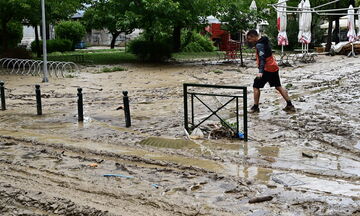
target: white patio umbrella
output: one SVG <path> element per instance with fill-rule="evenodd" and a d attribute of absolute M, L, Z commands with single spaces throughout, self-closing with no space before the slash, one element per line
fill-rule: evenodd
<path fill-rule="evenodd" d="M 251 4 L 249 9 L 252 10 L 257 10 L 257 6 L 255 0 L 253 0 Z"/>
<path fill-rule="evenodd" d="M 348 32 L 347 34 L 348 40 L 351 44 L 352 46 L 352 50 L 349 54 L 349 56 L 355 56 L 354 48 L 353 46 L 353 42 L 356 41 L 357 35 L 356 36 L 355 25 L 355 16 L 354 14 L 355 12 L 352 5 L 351 4 L 348 10 Z"/>
<path fill-rule="evenodd" d="M 302 42 L 302 35 L 304 30 L 303 19 L 303 13 L 299 13 L 299 27 L 298 40 L 301 44 Z M 303 8 L 304 0 L 301 0 L 301 1 L 298 6 L 298 10 L 301 11 L 303 11 Z"/>
<path fill-rule="evenodd" d="M 358 9 L 358 32 L 357 37 L 358 35 L 358 39 L 360 42 L 360 9 Z"/>
<path fill-rule="evenodd" d="M 257 6 L 255 0 L 253 0 L 249 8 L 251 10 L 256 11 L 257 10 Z M 258 33 L 260 33 L 260 29 L 259 24 L 256 24 L 256 29 Z"/>
<path fill-rule="evenodd" d="M 309 0 L 305 0 L 304 4 L 303 5 L 303 9 L 306 13 L 302 13 L 302 20 L 303 30 L 300 41 L 305 47 L 306 52 L 308 52 L 308 48 L 310 43 L 311 43 L 311 29 L 312 17 L 312 13 L 308 13 L 310 11 L 311 5 L 310 7 L 310 2 Z"/>
<path fill-rule="evenodd" d="M 277 7 L 277 25 L 279 33 L 278 34 L 278 45 L 281 46 L 282 46 L 282 54 L 283 52 L 283 47 L 287 45 L 288 45 L 288 39 L 286 31 L 287 25 L 287 18 L 286 9 L 287 3 L 286 5 L 286 0 L 279 0 L 277 5 L 280 7 Z"/>

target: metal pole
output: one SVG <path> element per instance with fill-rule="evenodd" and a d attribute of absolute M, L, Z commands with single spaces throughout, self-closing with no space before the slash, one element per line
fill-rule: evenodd
<path fill-rule="evenodd" d="M 42 115 L 42 107 L 41 98 L 41 94 L 40 85 L 35 85 L 36 103 L 37 101 L 37 115 Z"/>
<path fill-rule="evenodd" d="M 244 116 L 243 120 L 244 122 L 243 121 L 244 127 L 244 141 L 248 142 L 248 126 L 247 109 L 247 89 L 246 87 L 243 91 L 243 108 Z"/>
<path fill-rule="evenodd" d="M 240 98 L 236 97 L 236 116 L 237 130 L 237 134 L 235 135 L 239 136 L 239 99 Z"/>
<path fill-rule="evenodd" d="M 191 112 L 192 126 L 194 126 L 195 125 L 194 120 L 194 94 L 191 94 Z"/>
<path fill-rule="evenodd" d="M 78 98 L 78 121 L 80 122 L 84 121 L 83 110 L 83 97 L 82 88 L 78 88 L 77 90 L 78 92 L 77 94 Z"/>
<path fill-rule="evenodd" d="M 46 25 L 45 8 L 45 0 L 41 0 L 42 16 L 42 31 L 43 49 L 43 70 L 44 76 L 42 82 L 48 82 L 48 76 L 47 59 L 47 55 L 46 38 Z"/>
<path fill-rule="evenodd" d="M 188 96 L 187 89 L 187 85 L 185 84 L 183 85 L 183 89 L 184 105 L 184 126 L 186 131 L 189 132 L 188 121 L 188 105 L 187 94 Z"/>
<path fill-rule="evenodd" d="M 126 127 L 131 127 L 131 120 L 130 109 L 129 100 L 128 93 L 127 91 L 123 91 L 123 97 L 124 111 L 125 115 Z"/>
<path fill-rule="evenodd" d="M 2 81 L 0 81 L 0 89 L 1 105 L 1 110 L 4 110 L 2 111 L 6 110 L 5 97 L 5 93 L 4 82 Z"/>

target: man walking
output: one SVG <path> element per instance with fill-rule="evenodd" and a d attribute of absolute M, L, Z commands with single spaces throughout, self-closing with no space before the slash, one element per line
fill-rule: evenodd
<path fill-rule="evenodd" d="M 257 63 L 259 71 L 255 78 L 253 86 L 254 92 L 254 104 L 250 111 L 252 113 L 256 113 L 260 112 L 259 106 L 260 94 L 260 89 L 264 87 L 266 83 L 270 83 L 270 87 L 275 87 L 279 92 L 285 100 L 287 104 L 283 110 L 287 112 L 295 112 L 296 110 L 292 103 L 290 98 L 287 92 L 281 85 L 279 74 L 279 68 L 275 59 L 273 56 L 272 51 L 268 37 L 260 37 L 259 33 L 255 30 L 250 30 L 247 34 L 247 40 L 249 43 L 256 44 L 256 55 Z"/>

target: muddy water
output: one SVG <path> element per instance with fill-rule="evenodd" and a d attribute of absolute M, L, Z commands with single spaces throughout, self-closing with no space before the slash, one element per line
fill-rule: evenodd
<path fill-rule="evenodd" d="M 304 65 L 294 68 L 284 68 L 281 72 L 283 84 L 293 84 L 289 91 L 298 110 L 296 114 L 288 115 L 281 110 L 284 103 L 273 89 L 264 88 L 261 101 L 261 113 L 249 118 L 250 142 L 229 139 L 211 140 L 207 137 L 199 140 L 184 140 L 182 117 L 182 82 L 251 86 L 256 69 L 252 67 L 239 69 L 236 65 L 180 65 L 150 66 L 126 65 L 129 71 L 101 74 L 93 73 L 99 68 L 83 68 L 78 78 L 56 79 L 42 85 L 44 116 L 37 117 L 33 89 L 39 78 L 33 77 L 1 76 L 6 82 L 9 110 L 0 113 L 0 136 L 5 137 L 0 146 L 1 162 L 0 187 L 1 199 L 11 199 L 11 204 L 3 212 L 8 213 L 20 209 L 15 215 L 29 211 L 44 215 L 80 212 L 87 214 L 119 214 L 119 210 L 128 215 L 144 215 L 148 213 L 155 215 L 281 215 L 356 215 L 359 206 L 360 188 L 360 130 L 359 107 L 360 88 L 357 84 L 360 64 L 357 60 L 339 57 L 320 57 L 316 64 Z M 115 110 L 122 105 L 122 90 L 129 90 L 131 101 L 133 127 L 125 129 L 123 110 Z M 80 124 L 76 120 L 76 87 L 84 88 L 85 122 Z M 208 108 L 196 103 L 196 122 L 210 114 Z M 248 204 L 248 199 L 268 195 L 275 197 L 269 203 Z M 220 115 L 234 122 L 234 103 Z M 218 98 L 204 98 L 213 109 L 226 102 Z M 103 174 L 120 174 L 134 178 L 104 178 Z M 206 123 L 209 127 L 219 124 L 219 120 L 215 117 Z M 33 187 L 32 191 L 27 188 L 29 182 Z M 43 189 L 37 185 L 47 185 Z"/>

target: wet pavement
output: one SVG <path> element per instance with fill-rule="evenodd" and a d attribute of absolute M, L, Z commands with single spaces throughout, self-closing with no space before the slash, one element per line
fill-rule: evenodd
<path fill-rule="evenodd" d="M 321 56 L 316 63 L 281 69 L 282 84 L 287 87 L 297 109 L 295 114 L 288 114 L 281 110 L 285 104 L 275 90 L 268 87 L 263 90 L 259 114 L 249 116 L 249 142 L 228 138 L 211 139 L 206 132 L 209 128 L 220 126 L 219 120 L 213 116 L 203 127 L 205 138 L 189 140 L 184 134 L 182 86 L 183 82 L 249 86 L 248 105 L 252 104 L 251 86 L 256 70 L 251 62 L 248 68 L 241 68 L 234 64 L 216 65 L 120 65 L 128 71 L 109 73 L 99 73 L 101 66 L 84 68 L 77 78 L 52 79 L 50 83 L 41 84 L 44 116 L 36 116 L 35 93 L 34 85 L 41 80 L 37 77 L 27 77 L 0 75 L 6 84 L 8 110 L 0 112 L 0 214 L 5 215 L 168 215 L 360 215 L 360 84 L 360 61 L 354 58 Z M 133 125 L 126 129 L 123 110 L 116 110 L 122 103 L 123 90 L 129 91 Z M 83 123 L 77 123 L 76 90 L 79 86 L 84 89 L 85 119 Z M 234 120 L 234 104 L 229 104 L 228 108 L 219 113 L 230 122 Z M 196 103 L 196 122 L 210 113 L 203 105 Z M 222 98 L 202 97 L 214 108 L 226 102 Z M 272 196 L 271 200 L 249 204 L 250 199 Z M 112 177 L 104 177 L 108 174 L 117 175 Z"/>

